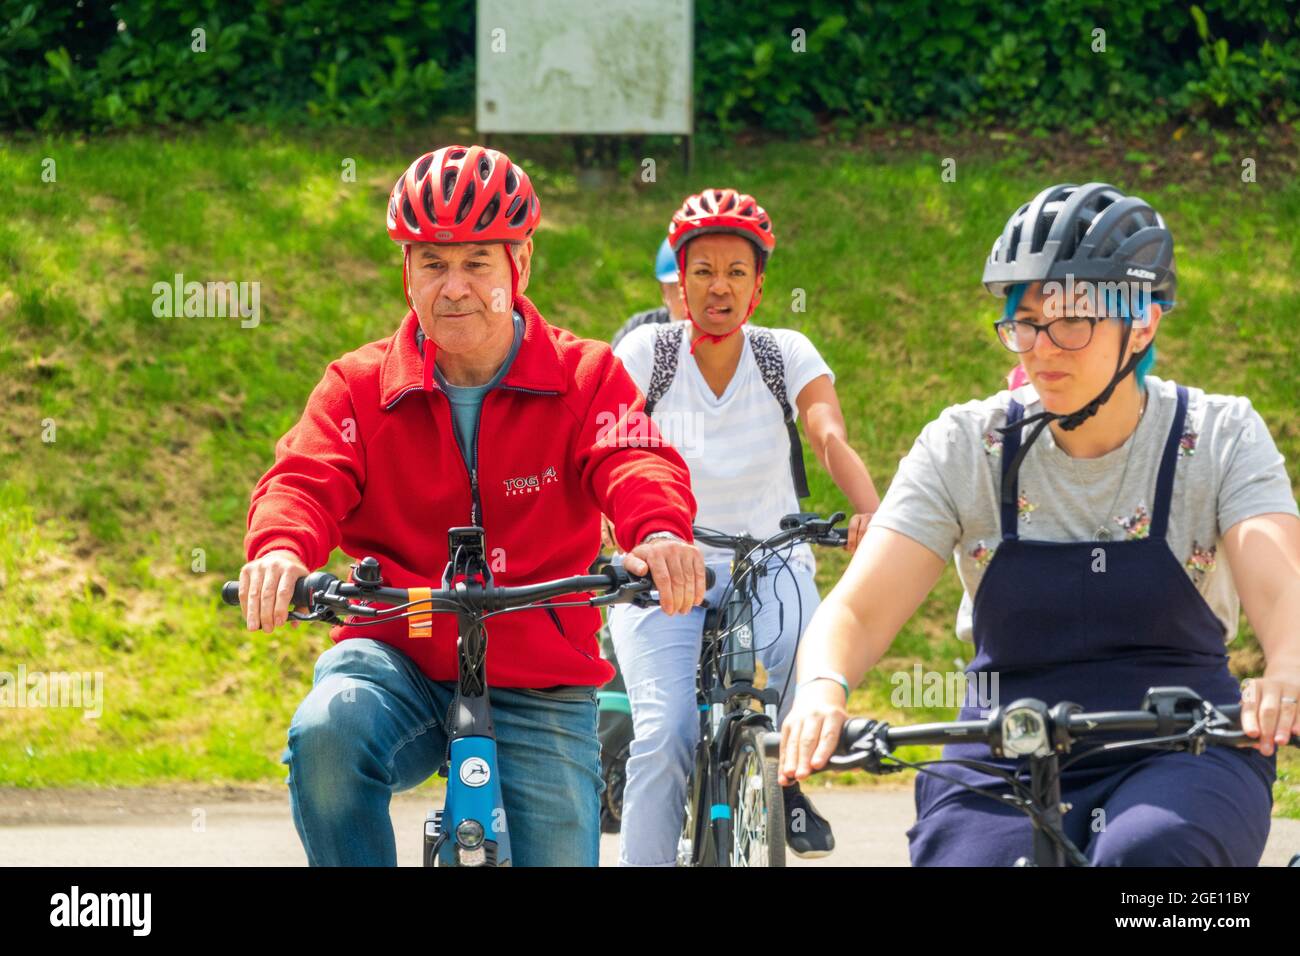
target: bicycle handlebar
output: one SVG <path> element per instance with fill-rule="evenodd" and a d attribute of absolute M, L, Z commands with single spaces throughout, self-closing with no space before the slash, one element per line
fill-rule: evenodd
<path fill-rule="evenodd" d="M 927 723 L 898 727 L 866 718 L 850 718 L 843 726 L 836 752 L 819 772 L 836 770 L 873 769 L 870 765 L 897 747 L 911 745 L 941 745 L 949 743 L 987 743 L 1002 730 L 1000 721 L 993 715 L 986 719 Z M 1057 742 L 1063 736 L 1066 750 L 1075 743 L 1085 743 L 1093 736 L 1129 731 L 1141 735 L 1185 733 L 1207 718 L 1205 712 L 1191 711 L 1162 715 L 1152 710 L 1076 712 L 1062 714 L 1063 720 L 1048 718 L 1047 739 Z M 1240 726 L 1240 704 L 1215 705 L 1213 709 L 1226 718 L 1226 723 L 1209 724 L 1188 740 L 1202 740 L 1213 745 L 1234 746 L 1257 742 L 1257 738 L 1246 737 Z M 779 755 L 780 733 L 767 733 L 762 740 L 766 757 Z M 1300 735 L 1292 735 L 1288 745 L 1300 748 Z M 1106 743 L 1134 743 L 1110 740 Z"/>
<path fill-rule="evenodd" d="M 379 609 L 351 603 L 355 601 L 379 600 L 397 605 L 429 605 L 423 612 L 451 612 L 464 607 L 474 607 L 484 611 L 501 611 L 521 609 L 533 603 L 564 595 L 592 591 L 601 591 L 602 595 L 591 599 L 593 606 L 631 602 L 655 588 L 651 578 L 633 576 L 623 567 L 608 565 L 599 574 L 579 575 L 530 585 L 499 587 L 467 582 L 449 588 L 430 589 L 427 597 L 411 600 L 410 589 L 360 585 L 342 581 L 334 575 L 321 571 L 311 573 L 296 582 L 292 602 L 295 607 L 313 609 L 319 606 L 370 617 L 379 617 L 394 609 Z M 226 581 L 220 589 L 224 604 L 240 605 L 238 581 Z M 715 578 L 713 569 L 705 568 L 706 585 L 712 588 Z"/>
<path fill-rule="evenodd" d="M 1120 732 L 1154 735 L 1163 730 L 1174 733 L 1187 731 L 1206 715 L 1193 712 L 1177 713 L 1164 718 L 1151 710 L 1105 711 L 1069 714 L 1064 729 L 1072 742 L 1084 742 L 1092 736 Z M 902 727 L 887 726 L 883 736 L 887 749 L 908 745 L 938 745 L 956 742 L 987 743 L 994 729 L 992 719 L 921 724 Z M 1209 728 L 1206 739 L 1216 743 L 1237 743 L 1244 739 L 1240 729 L 1240 704 L 1215 705 L 1215 709 L 1227 719 L 1229 725 Z M 844 724 L 837 756 L 852 755 L 855 744 L 871 733 L 879 723 L 866 718 L 852 718 Z M 1293 735 L 1288 745 L 1300 747 L 1300 736 Z"/>
<path fill-rule="evenodd" d="M 848 540 L 847 530 L 832 527 L 846 516 L 841 512 L 836 512 L 827 519 L 816 513 L 799 513 L 786 515 L 781 519 L 779 532 L 765 539 L 758 539 L 748 535 L 732 535 L 701 527 L 692 528 L 695 541 L 719 548 L 752 550 L 760 547 L 772 551 L 791 543 L 802 541 L 830 547 L 846 547 Z"/>

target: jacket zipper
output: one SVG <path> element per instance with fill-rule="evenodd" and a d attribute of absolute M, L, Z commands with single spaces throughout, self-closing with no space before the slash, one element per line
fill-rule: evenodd
<path fill-rule="evenodd" d="M 400 400 L 406 395 L 414 391 L 421 391 L 423 390 L 421 386 L 414 386 L 404 390 L 400 393 L 385 407 L 385 411 L 391 411 Z"/>
<path fill-rule="evenodd" d="M 559 396 L 561 393 L 557 391 L 533 389 L 520 386 L 512 386 L 501 384 L 497 386 L 497 390 L 508 390 L 521 392 L 529 394 L 551 396 Z"/>
<path fill-rule="evenodd" d="M 478 478 L 478 438 L 481 427 L 482 414 L 488 395 L 485 394 L 480 409 L 479 420 L 476 424 L 475 431 L 472 441 L 472 451 L 473 465 L 469 468 L 470 474 L 472 499 L 471 524 L 478 527 L 482 527 L 482 510 Z"/>

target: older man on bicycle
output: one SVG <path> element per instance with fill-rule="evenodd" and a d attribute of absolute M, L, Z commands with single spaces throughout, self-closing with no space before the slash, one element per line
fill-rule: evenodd
<path fill-rule="evenodd" d="M 684 460 L 646 422 L 620 427 L 644 405 L 636 386 L 608 347 L 549 325 L 526 296 L 540 205 L 527 175 L 501 152 L 477 146 L 447 146 L 419 157 L 396 182 L 388 205 L 388 235 L 404 247 L 404 288 L 410 309 L 394 333 L 331 362 L 299 421 L 277 444 L 276 461 L 253 491 L 239 592 L 249 628 L 271 630 L 285 622 L 295 582 L 327 561 L 333 548 L 378 557 L 392 587 L 418 586 L 437 581 L 448 561 L 447 528 L 481 525 L 495 581 L 506 586 L 583 573 L 598 553 L 601 512 L 610 517 L 632 573 L 652 575 L 665 613 L 685 613 L 705 592 L 704 564 L 690 537 L 695 505 Z M 456 621 L 434 614 L 428 637 L 412 637 L 398 620 L 370 627 L 342 624 L 316 665 L 313 688 L 292 718 L 285 755 L 295 826 L 312 865 L 395 865 L 395 841 L 388 808 L 392 793 L 414 787 L 435 773 L 444 760 L 446 718 L 457 676 Z M 559 605 L 493 619 L 486 664 L 516 865 L 594 865 L 598 862 L 600 767 L 595 688 L 613 676 L 594 637 L 600 622 L 597 609 Z"/>

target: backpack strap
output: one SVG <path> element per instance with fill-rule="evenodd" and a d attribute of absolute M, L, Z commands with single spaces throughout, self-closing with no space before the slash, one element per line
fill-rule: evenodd
<path fill-rule="evenodd" d="M 780 405 L 787 428 L 790 447 L 790 466 L 797 497 L 804 498 L 810 495 L 803 458 L 803 450 L 795 414 L 787 398 L 784 359 L 774 336 L 769 329 L 746 325 L 746 333 L 764 384 Z"/>
<path fill-rule="evenodd" d="M 649 386 L 647 390 L 644 412 L 647 417 L 651 415 L 655 406 L 671 386 L 676 373 L 684 329 L 684 323 L 670 323 L 655 329 L 654 343 L 653 367 Z"/>

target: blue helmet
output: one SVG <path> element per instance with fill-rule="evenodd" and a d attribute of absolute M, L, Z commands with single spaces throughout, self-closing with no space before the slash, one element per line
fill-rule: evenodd
<path fill-rule="evenodd" d="M 672 250 L 669 240 L 665 237 L 658 250 L 655 262 L 655 273 L 657 280 L 663 283 L 678 283 L 678 275 L 676 258 Z"/>

